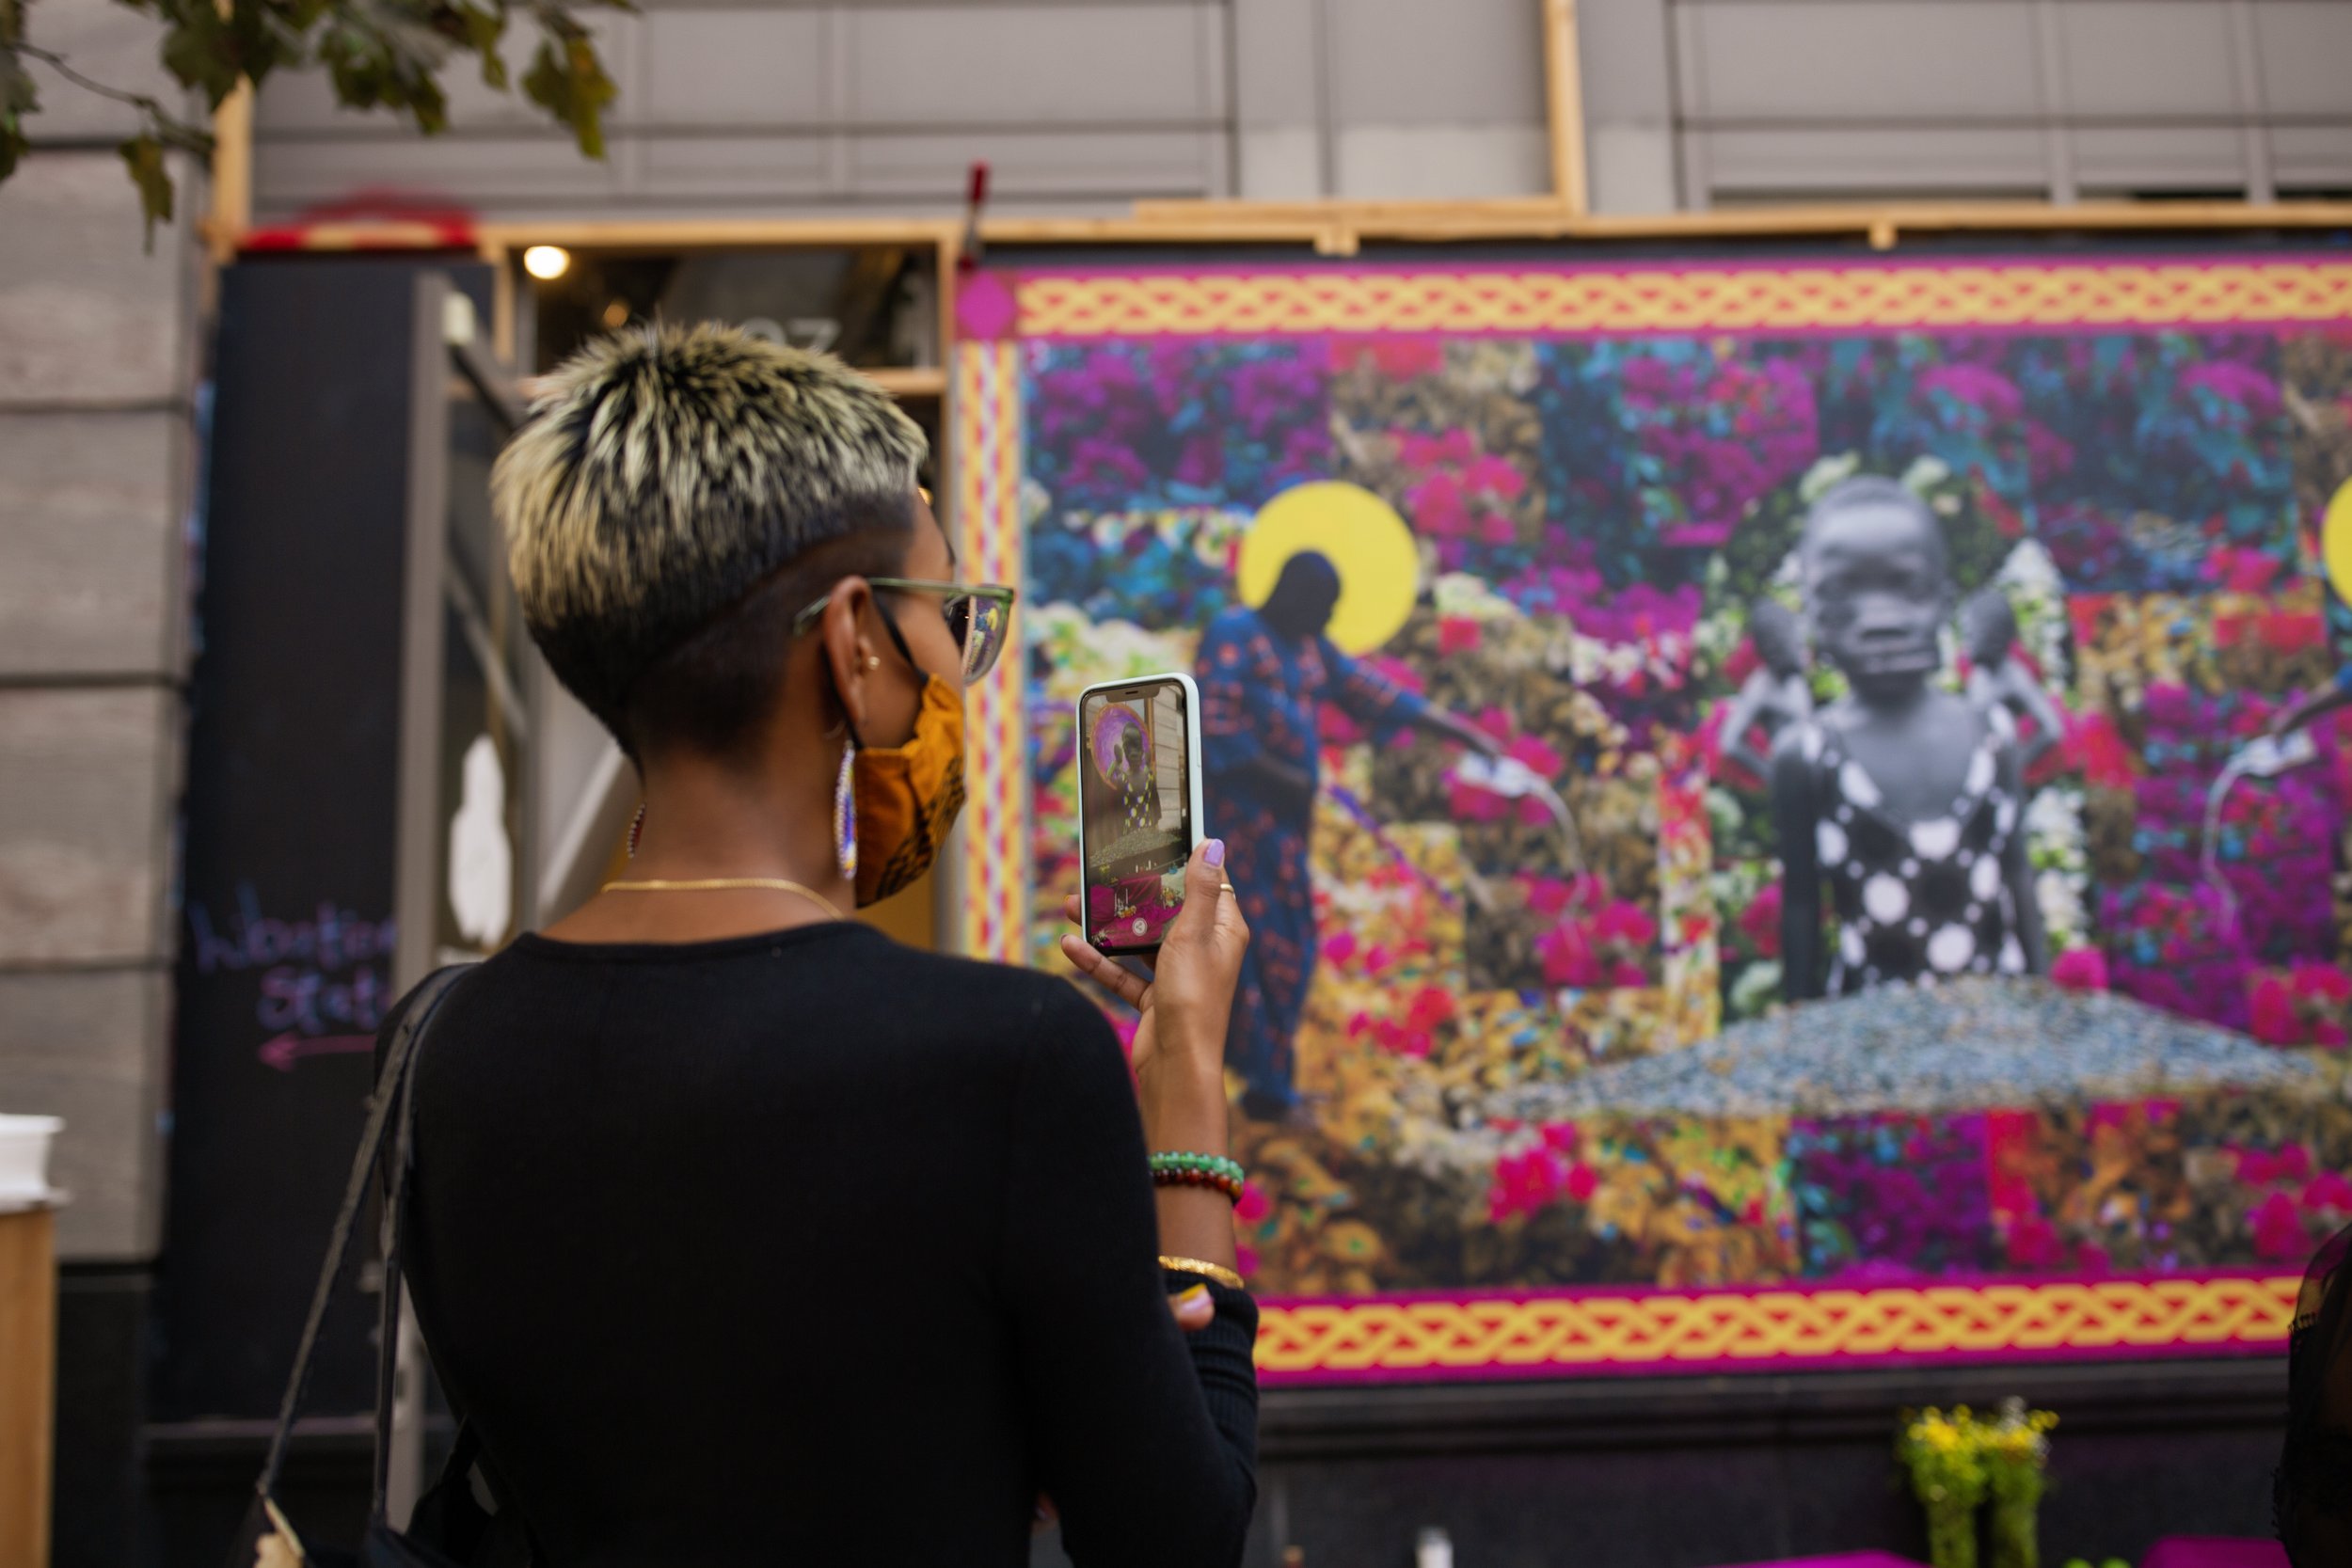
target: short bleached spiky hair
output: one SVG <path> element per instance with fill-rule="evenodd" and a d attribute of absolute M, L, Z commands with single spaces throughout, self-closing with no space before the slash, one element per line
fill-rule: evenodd
<path fill-rule="evenodd" d="M 618 734 L 631 689 L 650 668 L 809 550 L 868 530 L 910 528 L 924 435 L 881 388 L 832 358 L 784 347 L 719 325 L 643 329 L 593 341 L 551 374 L 527 422 L 497 460 L 490 484 L 525 622 L 560 679 Z"/>

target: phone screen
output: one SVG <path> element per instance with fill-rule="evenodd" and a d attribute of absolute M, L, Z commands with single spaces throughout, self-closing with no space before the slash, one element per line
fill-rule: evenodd
<path fill-rule="evenodd" d="M 1192 721 L 1186 690 L 1176 681 L 1143 681 L 1133 687 L 1089 693 L 1079 712 L 1080 793 L 1084 822 L 1084 900 L 1088 939 L 1104 951 L 1131 951 L 1159 947 L 1183 903 L 1185 866 L 1193 842 L 1188 728 Z"/>

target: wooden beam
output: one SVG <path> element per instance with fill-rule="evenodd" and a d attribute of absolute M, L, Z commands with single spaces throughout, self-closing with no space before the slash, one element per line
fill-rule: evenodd
<path fill-rule="evenodd" d="M 2059 206 L 2038 202 L 1828 203 L 1634 215 L 1579 214 L 1556 197 L 1459 201 L 1263 203 L 1223 201 L 1138 203 L 1130 215 L 1104 217 L 1001 217 L 983 221 L 982 233 L 989 245 L 1294 245 L 1329 256 L 1353 256 L 1365 242 L 1652 242 L 1772 236 L 1851 236 L 1881 249 L 1895 248 L 1905 235 L 1955 232 L 2143 232 L 2352 230 L 2352 202 L 2113 202 Z M 613 252 L 910 245 L 935 247 L 942 266 L 942 326 L 952 325 L 953 271 L 961 230 L 952 219 L 858 220 L 773 220 L 490 223 L 474 231 L 482 255 L 495 260 L 539 243 Z M 446 244 L 422 225 L 356 224 L 305 230 L 315 245 L 354 248 Z"/>
<path fill-rule="evenodd" d="M 1577 214 L 1557 199 L 1491 201 L 1363 203 L 1153 202 L 1125 219 L 1002 220 L 985 227 L 991 244 L 1291 243 L 1321 246 L 1374 241 L 1664 241 L 1770 236 L 1850 235 L 1882 249 L 1895 247 L 1905 233 L 2308 230 L 2352 229 L 2352 203 L 2112 202 L 2061 207 L 2033 202 L 1822 204 L 1632 215 Z"/>
<path fill-rule="evenodd" d="M 252 82 L 242 78 L 215 112 L 213 122 L 214 148 L 209 179 L 209 206 L 202 230 L 215 262 L 222 265 L 233 259 L 252 222 L 252 175 L 254 91 Z"/>
<path fill-rule="evenodd" d="M 1589 212 L 1589 187 L 1579 29 L 1575 0 L 1542 0 L 1549 137 L 1554 196 L 1572 214 L 1581 216 Z"/>
<path fill-rule="evenodd" d="M 940 245 L 943 233 L 953 233 L 958 226 L 953 219 L 788 219 L 636 220 L 550 222 L 502 222 L 476 225 L 473 235 L 481 246 L 514 251 L 539 244 L 576 249 L 607 251 L 751 248 L 813 248 L 898 245 L 928 248 Z"/>

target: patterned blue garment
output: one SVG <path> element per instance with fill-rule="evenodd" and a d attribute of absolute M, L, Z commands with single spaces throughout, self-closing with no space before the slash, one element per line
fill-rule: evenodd
<path fill-rule="evenodd" d="M 1327 701 L 1361 723 L 1385 731 L 1414 721 L 1427 710 L 1422 699 L 1358 665 L 1321 637 L 1295 641 L 1271 632 L 1253 610 L 1238 609 L 1219 616 L 1205 633 L 1195 673 L 1201 692 L 1204 801 L 1209 832 L 1228 845 L 1227 867 L 1252 931 L 1251 944 L 1242 968 L 1227 1045 L 1228 1060 L 1247 1078 L 1257 1111 L 1286 1108 L 1296 1101 L 1291 1051 L 1318 954 L 1309 858 L 1312 815 L 1248 767 L 1263 756 L 1318 777 L 1317 712 Z"/>

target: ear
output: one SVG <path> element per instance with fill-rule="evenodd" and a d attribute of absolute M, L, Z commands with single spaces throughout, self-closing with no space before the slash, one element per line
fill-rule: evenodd
<path fill-rule="evenodd" d="M 866 734 L 868 714 L 868 681 L 881 663 L 878 650 L 868 629 L 873 618 L 866 612 L 873 602 L 872 590 L 864 578 L 850 577 L 837 581 L 818 623 L 819 657 L 829 671 L 835 699 L 851 731 Z"/>

